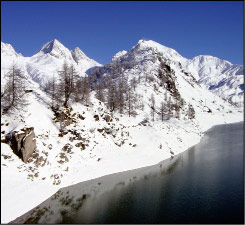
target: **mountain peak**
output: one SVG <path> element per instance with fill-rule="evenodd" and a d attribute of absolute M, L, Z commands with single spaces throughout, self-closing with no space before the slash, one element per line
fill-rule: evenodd
<path fill-rule="evenodd" d="M 1 41 L 1 54 L 3 54 L 11 56 L 13 55 L 18 56 L 22 56 L 22 55 L 21 53 L 17 53 L 11 44 L 5 43 Z"/>
<path fill-rule="evenodd" d="M 128 53 L 126 52 L 128 51 L 123 50 L 118 52 L 112 57 L 112 61 L 114 61 L 118 59 Z"/>
<path fill-rule="evenodd" d="M 171 48 L 165 46 L 159 43 L 152 40 L 148 40 L 140 39 L 137 43 L 133 48 L 132 50 L 134 51 L 138 51 L 151 49 L 156 52 L 158 52 L 164 56 L 166 58 L 170 60 L 181 62 L 187 59 L 181 56 L 178 52 Z"/>
<path fill-rule="evenodd" d="M 195 57 L 191 60 L 196 61 L 201 64 L 208 64 L 213 63 L 218 65 L 221 64 L 226 64 L 230 66 L 232 65 L 232 63 L 226 60 L 223 60 L 214 56 L 208 55 L 200 55 Z"/>
<path fill-rule="evenodd" d="M 71 51 L 73 55 L 74 54 L 79 55 L 86 56 L 84 52 L 78 47 L 75 48 L 75 49 Z"/>
<path fill-rule="evenodd" d="M 89 59 L 82 50 L 78 47 L 75 48 L 75 49 L 71 51 L 72 56 L 76 63 L 77 63 L 81 60 L 87 60 Z"/>
<path fill-rule="evenodd" d="M 40 51 L 46 54 L 49 53 L 50 53 L 54 50 L 58 50 L 59 48 L 59 50 L 66 49 L 64 45 L 56 39 L 55 39 L 51 41 L 43 45 L 43 46 Z"/>
<path fill-rule="evenodd" d="M 176 52 L 175 50 L 165 46 L 159 43 L 152 40 L 148 40 L 140 39 L 136 45 L 137 46 L 139 46 L 145 48 L 152 48 L 156 49 L 161 52 L 171 51 L 175 51 Z"/>
<path fill-rule="evenodd" d="M 61 42 L 56 39 L 55 39 L 51 41 L 43 45 L 43 46 L 40 51 L 39 51 L 37 55 L 44 55 L 48 54 L 58 59 L 65 59 L 72 60 L 72 56 L 70 50 L 64 46 Z"/>
<path fill-rule="evenodd" d="M 150 47 L 153 43 L 153 45 L 158 44 L 157 42 L 150 40 L 140 39 L 137 43 L 136 45 L 139 46 L 149 46 Z"/>

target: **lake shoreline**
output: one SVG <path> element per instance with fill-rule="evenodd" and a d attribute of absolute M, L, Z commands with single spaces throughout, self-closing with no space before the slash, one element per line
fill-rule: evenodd
<path fill-rule="evenodd" d="M 150 148 L 150 142 L 146 147 L 145 151 L 141 152 L 141 147 L 147 144 L 145 143 L 141 146 L 137 145 L 136 150 L 130 152 L 128 149 L 124 149 L 120 152 L 108 152 L 108 155 L 104 155 L 104 157 L 100 163 L 98 169 L 98 164 L 92 164 L 84 166 L 72 168 L 67 175 L 67 176 L 63 181 L 60 186 L 50 186 L 44 183 L 36 183 L 28 194 L 33 201 L 29 202 L 20 210 L 16 211 L 15 217 L 9 210 L 6 217 L 2 218 L 2 222 L 7 223 L 24 214 L 35 207 L 54 194 L 60 189 L 76 184 L 105 176 L 136 169 L 155 165 L 167 159 L 171 158 L 172 155 L 176 156 L 181 153 L 187 150 L 193 146 L 199 143 L 205 131 L 206 131 L 214 126 L 228 123 L 243 122 L 242 113 L 236 113 L 232 114 L 227 114 L 211 115 L 205 114 L 201 115 L 197 115 L 196 123 L 199 127 L 198 128 L 194 127 L 195 123 L 186 128 L 190 128 L 188 135 L 185 130 L 185 124 L 181 127 L 176 127 L 175 124 L 166 124 L 169 128 L 168 140 L 167 144 L 168 146 L 168 150 L 157 150 L 153 152 Z M 172 138 L 177 136 L 182 138 L 182 142 L 172 141 Z M 36 196 L 37 190 L 39 190 L 45 188 L 45 193 L 41 192 L 39 197 Z M 141 129 L 145 132 L 151 133 L 148 129 L 154 129 L 149 127 Z M 138 130 L 131 135 L 136 137 Z M 154 145 L 159 147 L 159 143 L 155 143 L 153 138 Z M 171 149 L 175 150 L 174 154 L 170 154 Z M 3 211 L 7 212 L 8 208 Z M 152 137 L 156 133 L 152 133 Z M 155 139 L 160 138 L 156 136 Z M 170 130 L 174 127 L 173 131 Z M 160 132 L 156 130 L 155 132 Z"/>
<path fill-rule="evenodd" d="M 70 208 L 69 204 L 64 206 L 61 199 L 72 199 L 72 204 L 81 196 L 87 196 L 86 199 L 93 204 L 97 205 L 97 200 L 99 205 L 104 202 L 100 196 L 109 196 L 113 199 L 110 194 L 118 190 L 120 194 L 120 190 L 125 190 L 128 194 L 127 187 L 134 187 L 135 185 L 142 191 L 140 187 L 143 187 L 145 182 L 147 188 L 147 184 L 151 184 L 154 186 L 151 182 L 158 180 L 167 179 L 163 177 L 171 176 L 168 174 L 176 173 L 176 171 L 183 170 L 189 173 L 189 170 L 185 168 L 188 167 L 193 168 L 193 164 L 200 165 L 198 166 L 203 168 L 206 163 L 204 157 L 202 157 L 206 155 L 208 160 L 212 154 L 212 150 L 205 151 L 206 145 L 204 148 L 205 152 L 201 151 L 200 147 L 192 147 L 170 159 L 166 159 L 157 164 L 132 170 L 106 175 L 101 177 L 86 181 L 66 187 L 60 189 L 60 191 L 55 194 L 55 201 L 53 196 L 46 200 L 35 209 L 36 211 L 42 209 L 46 208 L 47 210 L 51 205 L 51 209 L 43 216 L 39 222 L 44 223 L 64 223 L 65 219 L 63 218 L 72 218 L 72 207 Z M 98 223 L 98 220 L 94 220 L 93 217 L 97 218 L 98 208 L 92 206 L 93 210 L 91 215 L 87 218 L 86 213 L 92 207 L 90 202 L 88 206 L 87 203 L 84 207 L 80 209 L 83 216 L 79 218 L 83 218 L 85 216 L 88 220 L 84 220 L 80 223 Z M 215 132 L 211 130 L 218 130 L 222 131 L 223 128 L 217 128 L 225 125 L 223 124 L 213 126 L 205 132 L 205 142 L 203 138 L 202 141 L 195 146 L 200 146 L 200 143 L 204 146 L 204 143 L 207 143 L 208 138 L 210 132 Z M 35 218 L 36 213 L 33 213 L 31 209 L 30 211 L 13 221 L 11 222 L 23 223 L 29 218 Z M 235 125 L 237 124 L 240 128 L 242 122 L 237 122 L 235 123 L 231 123 L 226 125 Z M 64 216 L 59 213 L 64 210 L 67 212 L 66 217 L 62 217 Z M 193 191 L 191 187 L 188 188 L 188 193 Z M 200 158 L 204 159 L 204 162 L 200 163 Z M 174 180 L 178 183 L 180 179 L 171 179 Z M 206 152 L 210 152 L 210 156 L 207 156 Z M 207 165 L 209 171 L 210 168 L 209 162 Z M 192 158 L 195 154 L 196 161 Z M 191 179 L 187 184 L 192 184 Z M 186 167 L 182 168 L 184 159 L 184 166 Z M 142 192 L 147 193 L 147 189 Z M 75 222 L 75 223 L 80 221 L 75 219 Z M 203 190 L 206 190 L 204 184 Z M 160 185 L 157 190 L 161 189 Z M 227 130 L 225 126 L 223 130 Z M 230 161 L 230 157 L 226 155 Z M 179 176 L 183 176 L 182 172 Z M 186 177 L 182 180 L 186 181 Z M 215 192 L 211 191 L 211 195 Z M 204 195 L 202 199 L 206 199 Z M 188 176 L 186 173 L 184 177 Z M 148 192 L 147 196 L 151 194 Z M 70 223 L 74 222 L 72 219 Z M 207 149 L 213 149 L 211 147 Z M 190 162 L 190 156 L 192 160 Z M 208 190 L 211 187 L 207 187 Z M 114 196 L 117 198 L 117 194 Z M 102 208 L 108 208 L 103 206 Z M 107 202 L 108 200 L 103 199 Z M 150 179 L 150 181 L 146 180 Z M 134 188 L 131 190 L 135 190 Z"/>

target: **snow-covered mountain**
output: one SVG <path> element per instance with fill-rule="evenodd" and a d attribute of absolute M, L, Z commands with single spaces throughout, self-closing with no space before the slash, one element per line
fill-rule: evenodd
<path fill-rule="evenodd" d="M 239 103 L 243 103 L 244 83 L 244 67 L 241 65 L 234 65 L 229 62 L 225 60 L 222 60 L 216 57 L 210 56 L 201 55 L 187 61 L 184 65 L 185 69 L 191 72 L 198 80 L 198 82 L 214 93 L 226 99 L 232 100 L 232 102 Z"/>
<path fill-rule="evenodd" d="M 43 46 L 39 52 L 35 55 L 40 55 L 40 56 L 44 54 L 45 55 L 49 54 L 47 55 L 54 56 L 56 58 L 64 60 L 65 59 L 69 61 L 72 61 L 73 59 L 70 51 L 62 44 L 57 40 L 55 38 L 54 40 L 47 43 L 43 45 Z"/>
<path fill-rule="evenodd" d="M 140 40 L 131 50 L 120 55 L 117 54 L 116 61 L 114 57 L 112 62 L 104 67 L 106 72 L 104 75 L 105 79 L 108 76 L 115 76 L 115 68 L 117 73 L 116 78 L 120 76 L 126 78 L 131 82 L 136 79 L 138 84 L 136 87 L 136 92 L 138 96 L 134 102 L 134 105 L 148 105 L 144 108 L 145 118 L 151 114 L 151 96 L 154 96 L 156 103 L 156 107 L 160 108 L 161 101 L 171 98 L 171 100 L 176 106 L 180 108 L 181 114 L 187 113 L 187 106 L 185 103 L 190 104 L 193 106 L 197 114 L 204 111 L 208 108 L 215 111 L 217 107 L 215 100 L 215 96 L 205 88 L 201 87 L 193 75 L 189 72 L 183 69 L 182 65 L 186 62 L 186 59 L 184 58 L 174 50 L 161 45 L 153 41 L 148 41 Z M 136 113 L 141 114 L 136 109 Z M 164 85 L 162 83 L 164 79 Z"/>
<path fill-rule="evenodd" d="M 206 56 L 202 55 L 189 59 L 183 57 L 177 52 L 173 49 L 164 46 L 156 42 L 149 40 L 150 41 L 140 40 L 135 47 L 141 46 L 141 48 L 147 49 L 147 47 L 157 50 L 163 53 L 165 59 L 175 63 L 181 65 L 181 68 L 187 72 L 191 73 L 194 78 L 203 86 L 207 89 L 219 96 L 226 99 L 238 104 L 241 108 L 243 105 L 244 81 L 244 67 L 241 65 L 234 65 L 226 60 L 222 60 L 216 57 L 210 56 Z M 127 52 L 123 51 L 117 53 L 112 59 L 112 61 L 119 61 L 119 59 L 124 57 Z"/>
<path fill-rule="evenodd" d="M 14 57 L 23 56 L 20 54 L 16 53 L 16 52 L 13 47 L 9 44 L 1 42 L 1 53 L 2 53 L 4 57 L 11 56 L 9 57 L 13 57 L 16 56 Z"/>
<path fill-rule="evenodd" d="M 16 52 L 13 47 L 9 44 L 1 42 L 1 91 L 4 86 L 6 82 L 5 76 L 8 71 L 9 71 L 10 66 L 14 63 L 16 63 L 21 69 L 25 71 L 25 57 L 22 56 L 22 54 Z"/>
<path fill-rule="evenodd" d="M 75 62 L 76 62 L 79 69 L 81 71 L 84 73 L 88 70 L 95 67 L 99 67 L 102 66 L 102 65 L 98 63 L 94 60 L 89 58 L 84 54 L 80 48 L 76 47 L 75 49 L 71 51 L 72 55 L 73 58 Z"/>
<path fill-rule="evenodd" d="M 139 40 L 138 45 L 157 49 L 161 52 L 164 52 L 164 58 L 173 62 L 180 63 L 183 69 L 187 72 L 191 73 L 196 80 L 203 86 L 219 96 L 236 103 L 243 105 L 244 81 L 244 70 L 242 65 L 234 65 L 225 60 L 222 60 L 216 57 L 200 55 L 191 59 L 187 59 L 183 57 L 173 49 L 164 46 L 156 42 L 152 41 Z M 20 54 L 16 53 L 13 47 L 9 44 L 1 43 L 1 72 L 2 70 L 1 77 L 4 82 L 3 77 L 12 63 L 15 62 L 25 71 L 29 74 L 34 81 L 42 85 L 44 85 L 53 75 L 57 77 L 57 73 L 61 68 L 65 59 L 69 63 L 74 65 L 79 75 L 83 76 L 86 72 L 90 73 L 95 68 L 101 67 L 102 65 L 93 60 L 88 57 L 77 47 L 73 50 L 69 50 L 61 43 L 55 39 L 45 44 L 44 44 L 40 51 L 31 57 L 24 57 Z M 117 61 L 128 53 L 124 50 L 119 52 L 112 57 L 112 61 Z"/>
<path fill-rule="evenodd" d="M 119 58 L 127 53 L 127 51 L 123 50 L 121 51 L 120 51 L 113 56 L 112 61 L 115 61 Z"/>
<path fill-rule="evenodd" d="M 73 64 L 79 76 L 84 76 L 87 70 L 96 66 L 100 66 L 102 65 L 86 56 L 78 47 L 71 51 L 62 44 L 56 39 L 50 42 L 49 42 L 42 47 L 40 51 L 29 59 L 27 65 L 27 72 L 31 75 L 32 79 L 42 85 L 49 79 L 53 76 L 57 78 L 58 72 L 62 68 L 62 64 L 63 64 L 65 60 L 68 64 Z"/>
<path fill-rule="evenodd" d="M 15 219 L 35 207 L 63 187 L 105 175 L 152 165 L 168 158 L 173 157 L 199 142 L 204 132 L 213 125 L 224 123 L 242 121 L 243 117 L 241 110 L 213 93 L 199 83 L 200 77 L 195 68 L 191 68 L 188 60 L 172 49 L 161 45 L 153 41 L 140 40 L 131 50 L 117 53 L 110 63 L 103 66 L 90 59 L 78 48 L 71 51 L 58 41 L 54 40 L 44 45 L 38 53 L 31 57 L 24 57 L 18 54 L 8 45 L 4 45 L 1 52 L 3 65 L 18 59 L 29 78 L 31 90 L 26 94 L 29 104 L 20 110 L 10 114 L 1 114 L 1 145 L 2 209 L 2 222 L 6 223 Z M 68 107 L 60 106 L 58 112 L 51 108 L 51 96 L 40 88 L 39 84 L 43 84 L 60 69 L 65 59 L 74 65 L 77 69 L 98 67 L 96 71 L 92 72 L 89 76 L 92 80 L 91 102 L 89 106 L 80 102 L 69 101 Z M 11 149 L 7 138 L 14 132 L 24 132 L 28 127 L 35 132 L 36 148 L 31 157 L 24 163 Z M 17 221 L 22 223 L 29 222 L 57 223 L 62 221 L 61 211 L 51 211 L 48 207 L 31 211 Z M 98 101 L 96 88 L 104 81 L 102 92 L 105 100 Z M 76 200 L 72 198 L 65 206 L 67 211 Z M 121 114 L 119 102 L 121 96 L 124 101 Z M 161 117 L 161 103 L 163 103 L 164 118 Z M 114 102 L 111 110 L 110 101 Z M 1 75 L 4 69 L 6 66 L 1 68 Z M 62 122 L 66 126 L 61 129 Z M 127 115 L 130 109 L 132 115 Z M 190 117 L 190 107 L 192 113 Z"/>
<path fill-rule="evenodd" d="M 17 54 L 14 49 L 10 44 L 6 44 L 1 41 L 1 69 L 2 75 L 7 71 L 12 63 L 15 62 L 21 66 L 22 70 L 28 74 L 32 79 L 34 81 L 43 86 L 47 81 L 53 77 L 57 77 L 58 73 L 61 68 L 65 60 L 69 64 L 73 64 L 79 76 L 84 76 L 87 70 L 91 68 L 100 66 L 102 65 L 86 56 L 78 47 L 73 50 L 70 50 L 57 40 L 55 39 L 43 45 L 43 47 L 34 55 L 30 57 L 24 57 L 20 54 Z"/>

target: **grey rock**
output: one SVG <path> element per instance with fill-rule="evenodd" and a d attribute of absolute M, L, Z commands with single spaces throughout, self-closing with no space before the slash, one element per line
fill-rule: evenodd
<path fill-rule="evenodd" d="M 10 145 L 16 155 L 20 158 L 26 163 L 33 153 L 36 148 L 36 141 L 35 137 L 34 128 L 32 127 L 30 128 L 25 128 L 20 130 L 22 131 L 16 131 L 12 132 L 10 141 Z"/>

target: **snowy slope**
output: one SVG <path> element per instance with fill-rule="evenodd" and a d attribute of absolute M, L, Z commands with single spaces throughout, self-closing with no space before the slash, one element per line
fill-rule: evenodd
<path fill-rule="evenodd" d="M 244 67 L 241 65 L 234 65 L 226 60 L 222 60 L 216 57 L 210 56 L 205 56 L 201 55 L 193 58 L 194 59 L 187 59 L 183 57 L 178 53 L 174 50 L 161 45 L 153 41 L 148 41 L 140 40 L 138 44 L 142 46 L 150 46 L 158 50 L 163 53 L 165 58 L 170 59 L 168 60 L 179 62 L 184 70 L 191 73 L 199 83 L 203 85 L 203 86 L 219 96 L 235 103 L 239 103 L 239 107 L 243 107 L 244 80 Z"/>
<path fill-rule="evenodd" d="M 86 72 L 88 70 L 95 67 L 98 67 L 103 66 L 94 60 L 92 59 L 91 59 L 84 54 L 80 48 L 76 47 L 75 49 L 71 51 L 73 59 L 77 64 L 78 71 L 81 71 L 82 74 Z"/>
<path fill-rule="evenodd" d="M 93 60 L 87 57 L 78 47 L 71 51 L 62 44 L 56 39 L 52 41 L 45 44 L 38 53 L 33 56 L 29 58 L 27 65 L 27 71 L 31 76 L 33 80 L 42 85 L 44 85 L 48 80 L 52 78 L 52 76 L 57 77 L 58 73 L 62 68 L 62 64 L 66 61 L 69 65 L 73 64 L 79 76 L 84 76 L 86 71 L 91 68 L 96 66 L 100 66 L 102 65 Z"/>
<path fill-rule="evenodd" d="M 5 76 L 9 69 L 12 64 L 14 63 L 18 66 L 24 71 L 25 71 L 25 67 L 26 59 L 20 54 L 16 53 L 16 52 L 13 47 L 9 44 L 1 42 L 1 89 L 2 91 L 6 81 Z"/>
<path fill-rule="evenodd" d="M 214 93 L 226 99 L 239 104 L 242 108 L 243 102 L 244 82 L 243 73 L 243 66 L 239 65 L 234 65 L 227 61 L 211 56 L 198 56 L 191 59 L 187 59 L 183 57 L 173 49 L 163 46 L 156 42 L 149 40 L 151 41 L 140 40 L 137 45 L 145 46 L 150 46 L 154 49 L 158 49 L 160 52 L 164 52 L 164 57 L 169 60 L 180 64 L 185 71 L 190 72 L 199 83 Z M 65 46 L 56 39 L 45 44 L 38 53 L 31 57 L 24 57 L 20 54 L 16 53 L 11 45 L 1 42 L 1 53 L 2 57 L 1 64 L 2 78 L 13 61 L 19 63 L 25 72 L 26 71 L 31 76 L 34 81 L 42 85 L 44 85 L 53 75 L 57 77 L 57 72 L 61 69 L 62 65 L 65 60 L 69 63 L 74 65 L 79 75 L 84 76 L 85 72 L 90 73 L 92 68 L 101 67 L 102 65 L 87 57 L 78 47 L 71 51 L 65 47 Z M 124 50 L 114 55 L 112 61 L 117 61 L 128 53 Z"/>
<path fill-rule="evenodd" d="M 226 99 L 229 99 L 236 103 L 243 103 L 244 83 L 244 69 L 242 65 L 234 65 L 229 62 L 225 60 L 222 60 L 216 57 L 210 56 L 201 55 L 187 61 L 184 65 L 185 69 L 191 72 L 195 76 L 199 83 L 214 93 Z"/>
<path fill-rule="evenodd" d="M 217 105 L 217 102 L 225 102 L 204 87 L 200 86 L 195 74 L 183 69 L 187 61 L 188 60 L 184 58 L 174 50 L 161 45 L 153 41 L 140 40 L 130 51 L 118 57 L 116 61 L 114 60 L 110 63 L 113 65 L 117 65 L 128 69 L 122 69 L 122 75 L 130 80 L 134 78 L 138 79 L 141 78 L 141 83 L 137 86 L 136 91 L 138 95 L 143 97 L 142 100 L 146 106 L 144 112 L 148 115 L 150 115 L 150 96 L 153 94 L 159 107 L 160 102 L 165 98 L 166 87 L 160 87 L 159 70 L 162 63 L 170 67 L 171 72 L 169 72 L 173 79 L 172 81 L 174 86 L 176 87 L 176 91 L 172 90 L 172 92 L 167 89 L 167 98 L 171 97 L 173 102 L 179 102 L 182 98 L 187 104 L 191 103 L 198 114 L 204 111 L 209 107 L 212 111 L 217 111 L 217 108 L 222 105 Z M 186 107 L 182 107 L 181 112 L 184 116 L 186 113 Z M 146 76 L 150 77 L 152 81 L 143 82 Z M 229 108 L 229 103 L 223 106 Z M 129 68 L 125 67 L 130 63 Z M 164 70 L 168 68 L 167 67 L 162 69 Z"/>
<path fill-rule="evenodd" d="M 183 57 L 177 52 L 173 49 L 164 46 L 156 42 L 152 41 L 139 40 L 139 41 L 135 47 L 137 49 L 139 45 L 143 48 L 149 47 L 160 52 L 162 52 L 165 58 L 176 64 L 180 64 L 183 70 L 192 74 L 195 79 L 204 87 L 219 96 L 226 99 L 238 104 L 241 107 L 243 107 L 244 79 L 244 67 L 241 65 L 234 65 L 226 60 L 222 60 L 216 57 L 210 56 L 205 56 L 201 55 L 193 58 L 194 59 L 187 59 Z M 118 61 L 119 59 L 124 57 L 127 52 L 123 51 L 118 53 L 113 57 L 113 61 Z"/>
<path fill-rule="evenodd" d="M 179 154 L 200 141 L 204 131 L 214 125 L 224 123 L 242 121 L 243 117 L 241 110 L 233 106 L 198 84 L 194 74 L 185 70 L 183 66 L 187 60 L 180 55 L 174 50 L 163 46 L 153 41 L 146 41 L 140 40 L 130 51 L 121 53 L 110 63 L 117 67 L 122 67 L 120 75 L 129 81 L 135 78 L 141 81 L 137 84 L 134 92 L 138 96 L 133 105 L 143 104 L 143 109 L 135 109 L 137 115 L 133 117 L 123 116 L 116 112 L 112 113 L 103 102 L 97 100 L 92 92 L 90 108 L 79 103 L 70 103 L 70 108 L 63 108 L 63 112 L 74 121 L 66 127 L 66 132 L 60 132 L 60 125 L 56 116 L 49 106 L 51 101 L 50 97 L 40 89 L 39 84 L 43 82 L 60 68 L 64 59 L 77 65 L 86 60 L 84 54 L 78 49 L 71 52 L 56 40 L 44 45 L 42 49 L 34 56 L 24 59 L 20 56 L 13 56 L 22 59 L 29 75 L 29 84 L 34 92 L 28 93 L 29 105 L 21 110 L 9 115 L 1 115 L 1 140 L 10 132 L 26 127 L 34 127 L 36 137 L 37 149 L 27 164 L 23 163 L 13 152 L 7 143 L 1 143 L 1 175 L 2 179 L 1 190 L 2 197 L 1 202 L 1 220 L 3 224 L 14 220 L 44 201 L 61 188 L 105 175 L 152 165 L 170 157 Z M 157 111 L 167 92 L 167 98 L 171 97 L 173 103 L 180 105 L 180 119 L 173 117 L 162 122 L 160 116 L 156 115 L 154 123 L 151 119 L 151 95 L 155 96 Z M 169 77 L 170 87 L 160 86 L 159 69 L 163 70 Z M 187 104 L 192 104 L 196 112 L 195 119 L 187 119 Z M 110 71 L 105 69 L 103 76 L 110 76 Z M 148 116 L 148 122 L 144 125 L 142 121 Z M 11 47 L 7 46 L 12 57 L 15 53 L 10 51 Z M 45 213 L 40 221 L 45 221 Z M 59 215 L 61 213 L 58 209 L 55 214 Z M 4 55 L 5 61 L 10 60 Z M 182 99 L 186 103 L 181 105 Z M 55 223 L 59 221 L 50 220 Z M 208 112 L 208 108 L 213 112 Z"/>
<path fill-rule="evenodd" d="M 117 59 L 121 57 L 127 53 L 127 51 L 123 50 L 121 51 L 120 51 L 113 56 L 112 61 L 116 61 Z"/>
<path fill-rule="evenodd" d="M 210 114 L 203 112 L 198 114 L 198 119 L 189 121 L 182 118 L 181 120 L 172 119 L 163 123 L 159 119 L 153 123 L 150 120 L 147 126 L 141 125 L 142 117 L 140 115 L 135 118 L 121 117 L 117 114 L 112 117 L 112 121 L 108 124 L 103 118 L 107 115 L 111 115 L 103 104 L 92 98 L 94 106 L 88 108 L 80 104 L 72 104 L 72 110 L 69 115 L 74 119 L 74 123 L 66 128 L 71 131 L 63 136 L 59 136 L 59 123 L 55 122 L 53 113 L 47 105 L 50 100 L 37 86 L 37 91 L 30 93 L 29 99 L 30 105 L 23 112 L 19 112 L 9 117 L 3 116 L 1 130 L 7 133 L 13 130 L 19 130 L 20 128 L 33 126 L 35 131 L 37 142 L 37 151 L 34 153 L 38 156 L 32 158 L 30 162 L 25 164 L 14 154 L 7 144 L 1 142 L 1 172 L 2 182 L 1 191 L 2 195 L 1 204 L 1 221 L 4 223 L 10 222 L 33 208 L 52 195 L 61 188 L 105 175 L 152 165 L 179 153 L 199 142 L 205 130 L 215 124 L 240 121 L 242 120 L 242 113 L 239 113 L 231 107 L 232 113 L 227 110 L 220 112 Z M 81 139 L 85 145 L 85 149 L 80 147 Z M 99 121 L 95 120 L 95 115 L 99 115 Z M 219 103 L 226 105 L 223 101 Z"/>
<path fill-rule="evenodd" d="M 14 49 L 10 44 L 6 44 L 1 42 L 1 77 L 3 81 L 2 85 L 4 85 L 5 80 L 3 76 L 8 70 L 11 64 L 15 62 L 21 67 L 23 71 L 29 75 L 31 79 L 41 85 L 44 85 L 47 81 L 53 77 L 57 77 L 58 73 L 62 68 L 62 64 L 66 61 L 69 65 L 73 64 L 79 76 L 84 76 L 87 70 L 96 66 L 100 66 L 102 65 L 86 56 L 78 47 L 71 51 L 65 47 L 65 46 L 56 39 L 43 45 L 39 52 L 31 57 L 24 57 L 20 54 L 17 54 Z"/>

